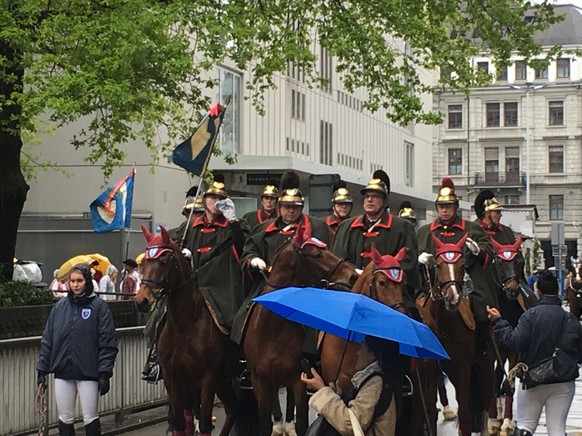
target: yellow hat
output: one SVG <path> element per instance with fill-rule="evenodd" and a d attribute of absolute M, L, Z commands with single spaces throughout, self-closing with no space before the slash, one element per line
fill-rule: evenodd
<path fill-rule="evenodd" d="M 225 189 L 224 178 L 223 174 L 215 174 L 213 182 L 204 194 L 204 198 L 208 195 L 216 195 L 224 198 L 228 198 L 228 194 Z"/>
<path fill-rule="evenodd" d="M 454 182 L 449 178 L 443 178 L 442 180 L 441 187 L 438 194 L 437 198 L 435 202 L 437 204 L 458 204 L 459 200 L 455 193 Z"/>
<path fill-rule="evenodd" d="M 198 196 L 195 201 L 194 206 L 194 212 L 204 212 L 205 210 L 203 199 L 201 196 Z"/>
<path fill-rule="evenodd" d="M 268 184 L 264 186 L 261 196 L 264 197 L 269 197 L 278 198 L 279 196 L 279 192 L 276 186 L 275 186 L 271 184 Z"/>
<path fill-rule="evenodd" d="M 403 201 L 400 206 L 400 211 L 399 209 L 398 217 L 412 221 L 416 222 L 415 212 L 410 202 L 408 201 Z"/>
<path fill-rule="evenodd" d="M 383 194 L 386 198 L 390 192 L 390 180 L 387 174 L 382 170 L 376 170 L 373 175 L 371 180 L 368 183 L 365 188 L 360 191 L 362 195 L 365 195 L 366 191 L 374 191 Z"/>
<path fill-rule="evenodd" d="M 300 180 L 299 175 L 293 171 L 286 171 L 281 178 L 281 187 L 279 199 L 279 205 L 287 205 L 304 206 L 304 200 L 303 195 L 300 189 L 299 190 Z"/>
<path fill-rule="evenodd" d="M 490 190 L 485 190 L 480 192 L 476 198 L 474 204 L 475 213 L 479 218 L 483 218 L 487 213 L 495 210 L 500 211 L 504 210 L 500 203 L 496 197 L 494 192 Z"/>

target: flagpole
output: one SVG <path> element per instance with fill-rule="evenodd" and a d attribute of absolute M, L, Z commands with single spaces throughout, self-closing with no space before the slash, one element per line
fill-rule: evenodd
<path fill-rule="evenodd" d="M 190 226 L 195 204 L 194 202 L 193 206 L 190 210 L 182 237 L 179 244 L 181 250 L 184 246 L 185 240 Z M 197 196 L 201 195 L 201 189 L 207 167 L 202 170 L 200 176 L 199 174 L 200 179 L 197 190 Z M 225 112 L 227 107 L 230 105 L 232 99 L 232 95 L 229 95 L 226 99 L 223 107 L 222 112 Z M 214 142 L 210 151 L 210 155 L 207 161 L 207 166 L 213 153 Z M 220 123 L 216 132 L 215 138 L 217 138 L 221 127 L 222 123 Z"/>

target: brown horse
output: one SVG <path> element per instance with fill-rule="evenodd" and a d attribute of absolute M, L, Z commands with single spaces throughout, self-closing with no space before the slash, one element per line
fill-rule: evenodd
<path fill-rule="evenodd" d="M 441 367 L 448 376 L 455 388 L 458 407 L 458 415 L 459 433 L 463 436 L 469 436 L 472 432 L 474 412 L 482 414 L 484 410 L 475 411 L 475 400 L 474 396 L 477 389 L 472 384 L 472 366 L 475 360 L 475 323 L 468 298 L 463 293 L 465 266 L 463 250 L 468 234 L 455 244 L 444 243 L 433 236 L 433 240 L 437 253 L 435 263 L 434 280 L 426 276 L 431 283 L 429 296 L 418 302 L 425 322 L 432 328 L 443 344 L 451 359 L 441 362 Z M 431 380 L 427 377 L 427 404 L 436 403 L 437 381 L 436 375 L 433 379 L 434 386 L 430 385 Z"/>
<path fill-rule="evenodd" d="M 570 312 L 580 319 L 582 312 L 582 260 L 580 257 L 576 258 L 571 257 L 571 261 L 566 279 L 566 283 L 565 290 L 566 298 L 570 307 Z"/>
<path fill-rule="evenodd" d="M 306 334 L 304 326 L 284 319 L 261 305 L 254 305 L 247 319 L 243 347 L 254 391 L 258 404 L 260 436 L 270 436 L 272 431 L 271 413 L 275 396 L 280 386 L 287 387 L 288 401 L 293 400 L 296 406 L 296 430 L 298 435 L 304 435 L 308 425 L 308 409 L 306 389 L 300 378 L 301 370 L 301 362 Z M 328 282 L 331 288 L 342 286 L 349 288 L 357 281 L 357 273 L 353 267 L 329 251 L 326 245 L 304 233 L 304 228 L 299 226 L 293 239 L 281 247 L 273 259 L 271 272 L 262 294 L 268 293 L 285 286 L 316 286 L 323 281 Z"/>
<path fill-rule="evenodd" d="M 407 248 L 402 248 L 396 256 L 386 255 L 382 256 L 372 245 L 371 254 L 372 261 L 368 264 L 353 287 L 352 292 L 362 294 L 374 299 L 396 310 L 409 315 L 403 302 L 406 289 L 406 276 L 399 263 L 404 259 Z M 342 392 L 350 392 L 352 388 L 351 378 L 356 371 L 356 365 L 357 355 L 360 345 L 346 340 L 331 334 L 326 334 L 321 345 L 322 376 L 327 383 L 334 382 L 339 386 Z M 436 403 L 424 404 L 420 396 L 424 394 L 424 386 L 419 386 L 416 377 L 413 381 L 415 395 L 413 396 L 409 409 L 397 398 L 399 412 L 398 417 L 397 434 L 416 435 L 422 434 L 425 420 L 423 415 L 426 407 L 429 416 L 434 417 L 434 426 L 432 434 L 436 434 Z M 433 360 L 420 361 L 419 373 L 425 375 L 434 373 L 436 366 Z M 421 376 L 422 381 L 426 378 Z"/>
<path fill-rule="evenodd" d="M 212 428 L 212 410 L 216 393 L 225 406 L 226 421 L 219 435 L 227 436 L 233 426 L 236 410 L 236 398 L 231 381 L 235 375 L 236 347 L 217 327 L 202 295 L 197 286 L 190 263 L 183 255 L 178 247 L 171 239 L 165 228 L 161 228 L 161 234 L 154 236 L 142 226 L 142 230 L 148 243 L 142 269 L 143 276 L 138 294 L 135 299 L 138 307 L 147 308 L 156 300 L 165 295 L 167 299 L 167 318 L 158 341 L 159 361 L 169 399 L 169 410 L 168 421 L 174 429 L 174 436 L 180 436 L 193 433 L 192 425 L 187 426 L 184 416 L 184 410 L 193 408 L 199 419 L 200 435 L 210 435 Z"/>
<path fill-rule="evenodd" d="M 514 328 L 517 324 L 519 319 L 526 309 L 522 293 L 522 287 L 521 283 L 525 264 L 525 260 L 520 249 L 522 241 L 521 235 L 513 244 L 503 245 L 491 238 L 491 241 L 496 254 L 493 260 L 493 268 L 495 285 L 498 294 L 499 310 L 503 318 L 509 322 Z M 505 373 L 505 363 L 508 362 L 508 370 L 512 369 L 518 361 L 518 353 L 496 343 L 497 349 L 496 392 L 499 396 L 504 395 L 505 399 L 504 405 L 503 421 L 501 425 L 497 419 L 497 399 L 493 397 L 489 410 L 489 433 L 495 435 L 498 431 L 501 436 L 510 436 L 513 431 L 512 415 L 513 403 L 513 394 L 507 383 L 502 384 Z"/>

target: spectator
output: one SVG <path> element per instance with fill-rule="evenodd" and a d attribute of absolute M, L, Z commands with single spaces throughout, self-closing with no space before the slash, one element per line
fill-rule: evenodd
<path fill-rule="evenodd" d="M 36 366 L 38 372 L 37 385 L 47 386 L 47 373 L 55 373 L 55 384 L 54 391 L 59 418 L 58 427 L 60 436 L 71 436 L 75 434 L 74 425 L 76 398 L 78 393 L 83 413 L 83 419 L 87 436 L 99 436 L 101 432 L 98 411 L 98 398 L 109 391 L 114 362 L 118 351 L 114 324 L 111 312 L 106 303 L 96 297 L 92 283 L 90 267 L 84 264 L 78 264 L 73 267 L 69 276 L 69 291 L 67 296 L 56 303 L 48 318 L 42 338 L 40 356 Z"/>
<path fill-rule="evenodd" d="M 519 361 L 532 368 L 542 361 L 552 356 L 557 346 L 569 356 L 568 365 L 572 365 L 572 373 L 577 374 L 572 379 L 564 382 L 540 385 L 526 389 L 517 389 L 517 428 L 513 436 L 530 436 L 535 432 L 543 408 L 545 407 L 547 428 L 549 436 L 566 435 L 566 420 L 572 401 L 575 389 L 574 381 L 578 373 L 576 365 L 582 361 L 582 327 L 576 318 L 562 309 L 558 283 L 555 275 L 548 271 L 542 271 L 538 277 L 537 284 L 538 306 L 528 309 L 520 318 L 517 325 L 514 329 L 506 320 L 502 319 L 497 309 L 488 307 L 489 318 L 493 321 L 495 335 L 502 345 L 519 352 Z"/>
<path fill-rule="evenodd" d="M 66 296 L 68 291 L 67 286 L 65 282 L 60 280 L 57 278 L 59 269 L 55 269 L 57 270 L 54 270 L 53 275 L 54 279 L 53 280 L 49 286 L 49 290 L 53 292 L 55 297 L 60 299 Z"/>
<path fill-rule="evenodd" d="M 109 265 L 106 270 L 106 275 L 104 275 L 99 283 L 100 298 L 107 301 L 112 301 L 117 299 L 115 292 L 115 285 L 117 280 L 118 274 L 118 269 L 113 265 Z"/>
<path fill-rule="evenodd" d="M 133 300 L 136 293 L 139 288 L 140 284 L 140 276 L 137 263 L 134 259 L 129 258 L 123 261 L 124 267 L 123 272 L 123 279 L 120 286 L 120 289 L 123 294 L 121 298 L 123 300 Z"/>
<path fill-rule="evenodd" d="M 535 289 L 535 283 L 537 279 L 538 275 L 538 270 L 537 268 L 533 270 L 532 269 L 532 273 L 529 277 L 528 275 L 527 281 L 530 288 L 531 290 Z"/>
<path fill-rule="evenodd" d="M 316 391 L 309 401 L 309 405 L 319 413 L 342 435 L 349 435 L 354 434 L 350 409 L 366 436 L 394 436 L 396 427 L 396 407 L 394 393 L 397 377 L 393 376 L 399 372 L 393 368 L 388 369 L 387 365 L 392 364 L 399 359 L 394 356 L 398 354 L 398 344 L 372 337 L 367 335 L 357 355 L 356 367 L 357 371 L 351 379 L 355 390 L 343 400 L 340 392 L 336 392 L 334 385 L 325 386 L 324 381 L 314 368 L 310 369 L 314 378 L 308 378 L 306 373 L 301 373 L 301 380 L 310 388 Z"/>

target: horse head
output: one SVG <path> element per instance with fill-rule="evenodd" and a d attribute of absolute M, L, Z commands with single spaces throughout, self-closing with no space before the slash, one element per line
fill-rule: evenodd
<path fill-rule="evenodd" d="M 142 225 L 141 227 L 147 242 L 144 258 L 141 269 L 142 277 L 140 287 L 135 297 L 135 301 L 140 311 L 147 312 L 154 301 L 164 295 L 180 288 L 183 283 L 188 281 L 192 276 L 192 272 L 188 261 L 184 256 L 177 245 L 171 239 L 169 234 L 165 228 L 162 226 L 160 234 L 153 235 Z"/>
<path fill-rule="evenodd" d="M 490 239 L 496 254 L 493 260 L 496 276 L 496 280 L 499 286 L 506 294 L 507 298 L 512 299 L 516 299 L 521 291 L 520 280 L 522 276 L 525 260 L 520 250 L 522 238 L 520 235 L 513 244 L 505 245 L 499 243 L 494 239 Z"/>
<path fill-rule="evenodd" d="M 314 286 L 326 288 L 340 288 L 351 289 L 357 280 L 358 274 L 350 264 L 339 258 L 328 249 L 327 244 L 311 236 L 311 230 L 301 225 L 297 228 L 294 236 L 289 243 L 283 245 L 273 260 L 272 271 L 268 284 L 273 288 L 292 285 L 305 286 Z"/>
<path fill-rule="evenodd" d="M 406 309 L 403 302 L 406 285 L 406 279 L 405 274 L 400 264 L 408 251 L 408 247 L 402 247 L 396 256 L 388 255 L 381 255 L 373 243 L 368 256 L 373 260 L 368 265 L 354 286 L 353 292 L 362 293 L 400 312 L 405 313 Z"/>
<path fill-rule="evenodd" d="M 444 299 L 446 309 L 453 311 L 457 310 L 459 306 L 462 293 L 465 268 L 465 262 L 463 254 L 463 249 L 469 234 L 465 234 L 457 243 L 445 243 L 441 241 L 432 234 L 432 239 L 436 249 L 435 276 L 435 280 L 431 290 L 431 296 L 435 299 Z"/>
<path fill-rule="evenodd" d="M 576 294 L 582 294 L 582 260 L 580 257 L 576 258 L 570 257 L 570 265 L 568 269 L 569 286 L 574 290 Z"/>

